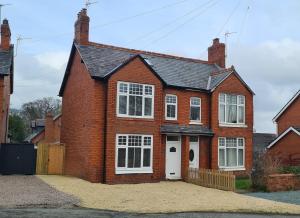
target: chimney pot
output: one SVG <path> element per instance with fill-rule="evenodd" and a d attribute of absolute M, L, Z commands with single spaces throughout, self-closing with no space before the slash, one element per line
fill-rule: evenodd
<path fill-rule="evenodd" d="M 11 33 L 8 20 L 6 19 L 4 19 L 1 25 L 1 49 L 5 50 L 9 50 L 10 48 L 11 37 Z"/>
<path fill-rule="evenodd" d="M 214 40 L 213 38 L 213 45 L 219 44 L 219 38 L 215 38 Z"/>

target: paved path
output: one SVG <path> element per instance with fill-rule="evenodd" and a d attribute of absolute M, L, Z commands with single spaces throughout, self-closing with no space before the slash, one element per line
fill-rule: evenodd
<path fill-rule="evenodd" d="M 15 207 L 63 207 L 72 206 L 80 201 L 70 195 L 60 192 L 53 188 L 48 185 L 38 178 L 34 176 L 15 176 L 17 175 L 9 176 L 0 176 L 0 208 Z"/>
<path fill-rule="evenodd" d="M 276 192 L 268 193 L 262 192 L 250 193 L 245 194 L 247 195 L 262 198 L 276 201 L 281 202 L 289 203 L 293 204 L 300 205 L 300 191 L 288 191 L 284 192 Z"/>
<path fill-rule="evenodd" d="M 106 211 L 85 209 L 46 209 L 38 208 L 36 209 L 0 209 L 0 217 L 3 218 L 19 217 L 26 218 L 36 218 L 34 217 L 41 218 L 39 217 L 48 218 L 61 218 L 59 217 L 68 218 L 81 218 L 85 217 L 94 218 L 129 218 L 145 217 L 152 218 L 172 218 L 170 217 L 179 218 L 272 218 L 283 218 L 287 217 L 289 218 L 295 217 L 295 218 L 300 216 L 276 215 L 272 215 L 244 214 L 222 213 L 184 213 L 162 214 L 136 214 L 122 213 Z"/>

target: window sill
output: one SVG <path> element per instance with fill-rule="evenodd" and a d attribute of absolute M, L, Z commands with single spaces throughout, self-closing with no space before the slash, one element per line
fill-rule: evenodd
<path fill-rule="evenodd" d="M 153 172 L 152 168 L 151 170 L 146 170 L 148 169 L 144 170 L 131 170 L 121 169 L 123 170 L 117 169 L 115 173 L 119 175 L 124 174 L 152 174 Z"/>
<path fill-rule="evenodd" d="M 203 125 L 203 123 L 201 122 L 194 121 L 190 121 L 189 124 L 194 125 Z"/>
<path fill-rule="evenodd" d="M 245 124 L 235 124 L 223 123 L 219 123 L 220 128 L 221 127 L 225 127 L 240 128 L 246 128 L 249 127 Z"/>
<path fill-rule="evenodd" d="M 219 167 L 219 170 L 228 171 L 242 171 L 246 170 L 245 167 L 232 167 L 234 168 L 226 167 Z"/>
<path fill-rule="evenodd" d="M 122 120 L 135 121 L 137 120 L 142 121 L 146 121 L 153 122 L 154 120 L 154 118 L 137 117 L 129 117 L 117 116 L 116 119 Z"/>

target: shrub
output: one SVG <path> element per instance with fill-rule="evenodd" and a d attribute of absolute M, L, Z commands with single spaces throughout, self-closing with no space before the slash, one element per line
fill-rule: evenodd
<path fill-rule="evenodd" d="M 289 173 L 293 174 L 300 175 L 300 166 L 282 166 L 284 167 L 280 167 L 278 170 L 279 173 L 283 173 L 284 174 Z"/>
<path fill-rule="evenodd" d="M 280 159 L 272 157 L 272 156 L 267 153 L 262 153 L 258 155 L 257 155 L 256 159 L 253 164 L 253 169 L 251 175 L 252 184 L 253 188 L 258 189 L 265 190 L 266 184 L 266 178 L 271 174 L 277 173 L 280 166 L 281 166 L 281 162 Z"/>

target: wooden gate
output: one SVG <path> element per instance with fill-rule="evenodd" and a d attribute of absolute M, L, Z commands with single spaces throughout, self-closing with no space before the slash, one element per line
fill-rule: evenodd
<path fill-rule="evenodd" d="M 63 173 L 64 165 L 65 147 L 64 145 L 59 143 L 53 144 L 39 143 L 38 146 L 37 158 L 36 171 L 37 174 L 47 174 L 62 175 Z"/>

